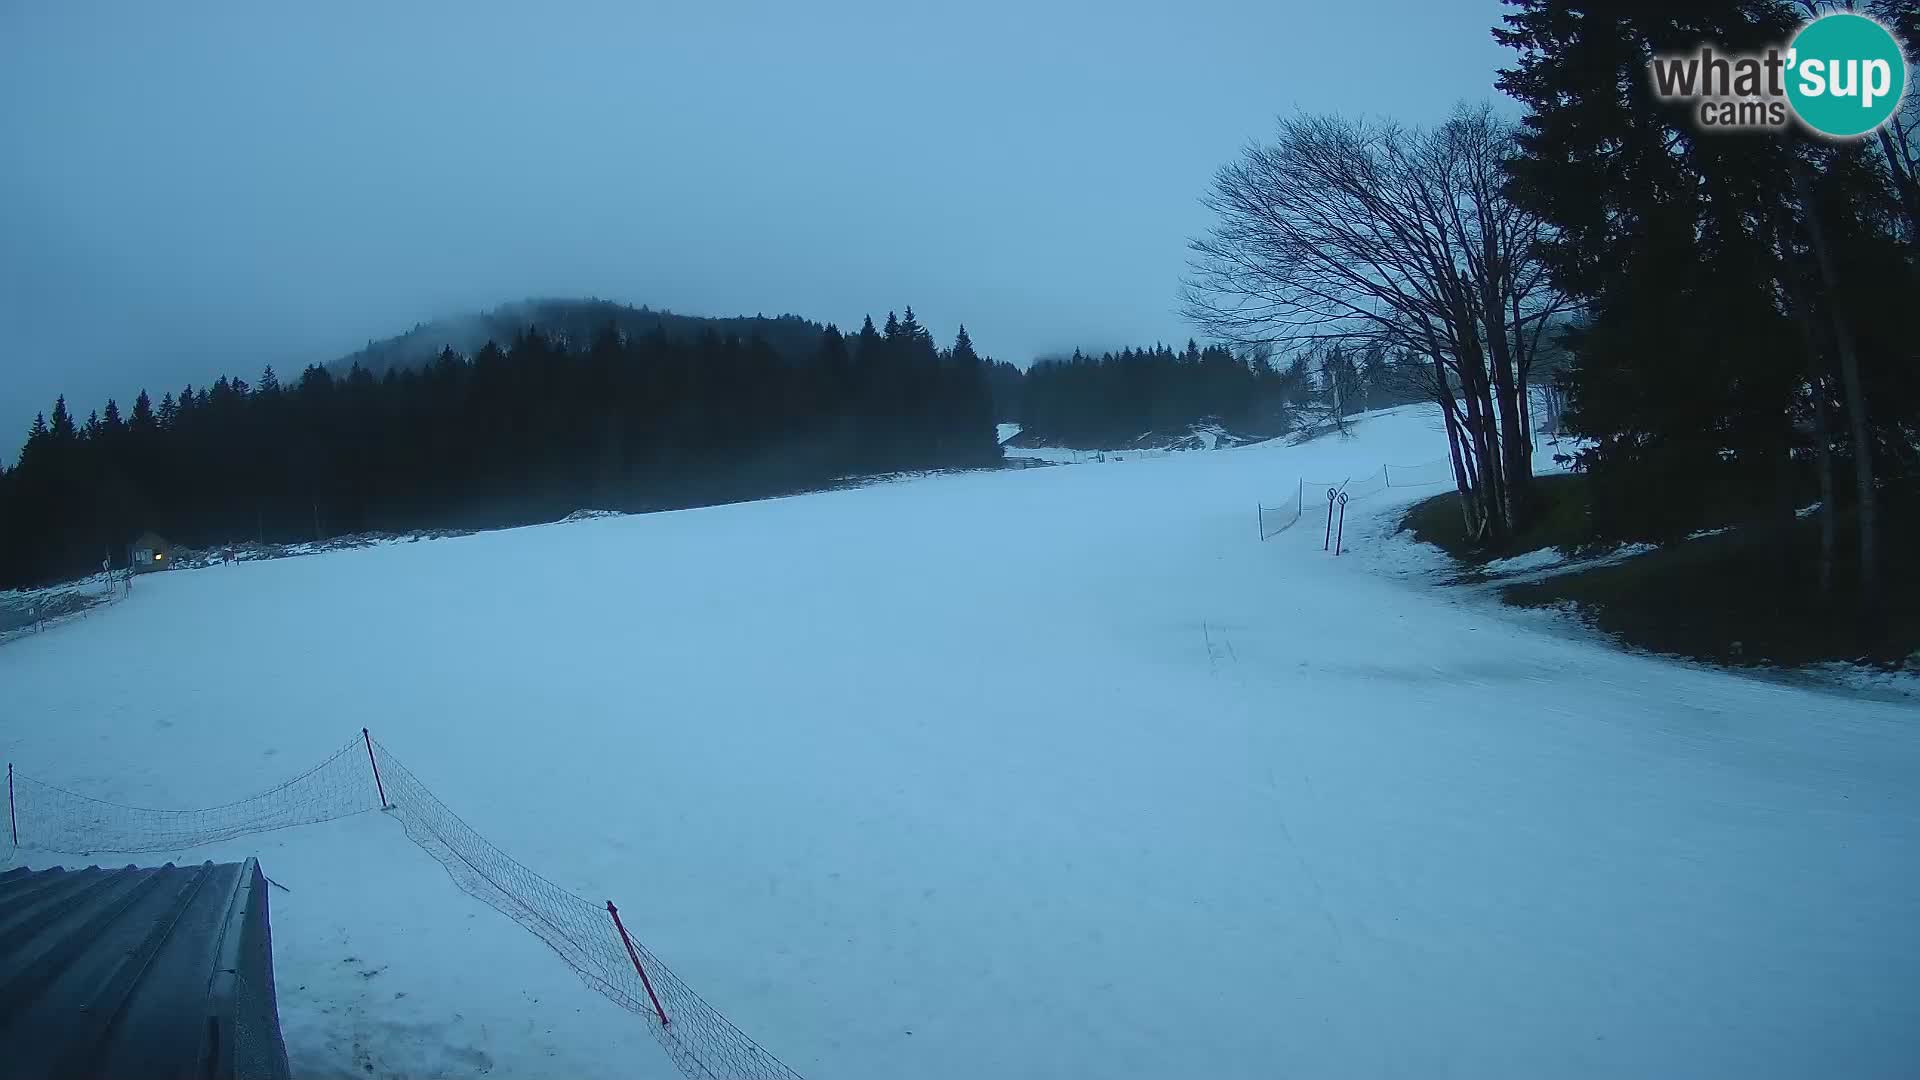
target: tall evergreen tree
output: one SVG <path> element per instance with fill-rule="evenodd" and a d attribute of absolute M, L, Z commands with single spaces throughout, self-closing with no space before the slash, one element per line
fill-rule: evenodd
<path fill-rule="evenodd" d="M 1734 501 L 1789 534 L 1806 460 L 1818 462 L 1829 547 L 1837 499 L 1847 491 L 1828 471 L 1841 459 L 1850 463 L 1863 597 L 1874 603 L 1875 504 L 1894 489 L 1878 460 L 1911 474 L 1913 420 L 1920 415 L 1911 335 L 1902 330 L 1896 293 L 1911 286 L 1914 257 L 1897 240 L 1898 196 L 1877 142 L 1835 143 L 1808 140 L 1795 129 L 1759 134 L 1703 134 L 1686 108 L 1655 99 L 1645 65 L 1653 55 L 1697 50 L 1706 41 L 1725 54 L 1753 53 L 1788 40 L 1807 11 L 1780 0 L 1702 0 L 1682 5 L 1651 5 L 1633 0 L 1507 0 L 1513 9 L 1494 36 L 1517 53 L 1499 85 L 1527 108 L 1511 189 L 1557 229 L 1549 263 L 1557 281 L 1583 301 L 1587 317 L 1569 333 L 1568 426 L 1594 441 L 1579 457 L 1593 484 L 1596 524 L 1606 536 L 1661 539 L 1684 537 L 1709 502 Z"/>
<path fill-rule="evenodd" d="M 48 432 L 53 442 L 58 445 L 71 444 L 76 438 L 75 425 L 68 411 L 64 395 L 57 396 L 52 412 L 52 417 Z"/>
<path fill-rule="evenodd" d="M 151 400 L 143 388 L 137 395 L 129 417 L 129 426 L 135 431 L 143 434 L 153 431 L 157 426 Z"/>

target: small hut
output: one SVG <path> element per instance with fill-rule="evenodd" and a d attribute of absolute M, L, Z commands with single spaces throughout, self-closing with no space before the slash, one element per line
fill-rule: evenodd
<path fill-rule="evenodd" d="M 139 535 L 130 546 L 130 564 L 134 571 L 141 573 L 163 570 L 171 568 L 174 556 L 172 544 L 156 533 L 149 530 Z"/>

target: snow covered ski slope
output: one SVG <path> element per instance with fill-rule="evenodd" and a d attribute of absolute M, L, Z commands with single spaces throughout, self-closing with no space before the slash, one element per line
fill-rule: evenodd
<path fill-rule="evenodd" d="M 1396 508 L 1437 488 L 1384 491 L 1349 504 L 1346 556 L 1325 555 L 1316 518 L 1259 543 L 1254 512 L 1315 481 L 1435 460 L 1445 449 L 1431 412 L 1406 408 L 1366 420 L 1352 437 L 1083 465 L 946 476 L 682 513 L 603 519 L 147 577 L 115 608 L 0 647 L 0 750 L 34 777 L 142 807 L 206 806 L 252 793 L 320 760 L 365 724 L 453 809 L 498 846 L 584 898 L 616 898 L 630 930 L 734 1022 L 804 1075 L 817 1078 L 1172 1077 L 1904 1076 L 1920 1061 L 1920 718 L 1908 707 L 1817 693 L 1615 650 L 1422 578 L 1430 559 L 1391 534 Z M 673 1076 L 634 1017 L 591 991 L 521 927 L 465 896 L 378 813 L 181 852 L 194 860 L 256 854 L 274 880 L 274 941 L 289 1054 L 301 1075 Z M 29 866 L 90 861 L 29 848 Z"/>

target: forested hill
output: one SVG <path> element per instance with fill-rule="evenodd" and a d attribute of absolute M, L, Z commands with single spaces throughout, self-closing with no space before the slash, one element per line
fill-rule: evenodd
<path fill-rule="evenodd" d="M 0 589 L 74 577 L 128 550 L 127 541 L 147 529 L 188 547 L 313 540 L 349 533 L 498 527 L 554 520 L 578 509 L 661 510 L 787 494 L 851 478 L 903 471 L 989 467 L 999 463 L 988 369 L 963 328 L 943 350 L 907 308 L 877 329 L 868 318 L 853 336 L 818 327 L 805 353 L 782 355 L 766 337 L 623 333 L 601 308 L 596 332 L 576 334 L 570 325 L 518 329 L 467 354 L 444 346 L 430 364 L 396 367 L 377 377 L 363 366 L 339 376 L 316 364 L 284 384 L 269 366 L 254 383 L 232 375 L 153 398 L 142 389 L 124 414 L 114 399 L 82 416 L 61 397 L 33 423 L 13 469 L 0 464 Z M 791 319 L 761 321 L 781 327 L 810 325 Z"/>
<path fill-rule="evenodd" d="M 796 315 L 723 317 L 719 318 L 684 315 L 597 299 L 569 299 L 545 298 L 503 304 L 487 312 L 437 319 L 417 325 L 410 331 L 368 345 L 327 365 L 336 374 L 346 374 L 356 364 L 378 377 L 393 369 L 423 368 L 446 347 L 470 356 L 490 341 L 505 345 L 530 327 L 537 327 L 548 337 L 581 348 L 610 323 L 631 340 L 661 332 L 673 343 L 690 343 L 710 331 L 722 339 L 762 340 L 785 358 L 808 357 L 818 345 L 824 326 Z"/>

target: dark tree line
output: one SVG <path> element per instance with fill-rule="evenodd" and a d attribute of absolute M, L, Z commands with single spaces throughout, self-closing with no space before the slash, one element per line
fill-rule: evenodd
<path fill-rule="evenodd" d="M 115 401 L 79 421 L 63 399 L 34 423 L 14 468 L 0 470 L 0 585 L 20 587 L 97 569 L 104 554 L 124 565 L 126 542 L 145 528 L 192 547 L 244 540 L 283 542 L 367 531 L 490 527 L 551 520 L 579 508 L 642 510 L 689 506 L 796 491 L 846 477 L 895 471 L 989 465 L 999 461 L 986 368 L 963 328 L 951 349 L 939 350 L 910 310 L 876 330 L 870 319 L 851 337 L 827 326 L 808 357 L 786 358 L 763 340 L 706 336 L 677 342 L 662 331 L 635 337 L 608 326 L 574 349 L 531 327 L 503 347 L 490 341 L 469 357 L 446 348 L 432 364 L 374 375 L 359 365 L 339 376 L 318 365 L 283 385 L 269 367 L 254 384 L 231 377 L 165 394 L 157 405 L 144 390 L 124 415 Z"/>
<path fill-rule="evenodd" d="M 1809 0 L 1694 0 L 1682 5 L 1624 0 L 1507 0 L 1514 9 L 1494 35 L 1518 55 L 1499 85 L 1528 109 L 1509 168 L 1511 196 L 1549 224 L 1540 247 L 1554 281 L 1581 303 L 1583 317 L 1569 336 L 1568 424 L 1597 442 L 1578 459 L 1592 480 L 1594 525 L 1606 537 L 1671 541 L 1698 525 L 1705 506 L 1732 501 L 1750 516 L 1755 537 L 1792 535 L 1798 507 L 1819 502 L 1818 594 L 1831 597 L 1844 585 L 1870 616 L 1882 595 L 1877 581 L 1889 555 L 1908 545 L 1920 491 L 1920 343 L 1912 317 L 1920 280 L 1920 98 L 1909 91 L 1904 111 L 1876 136 L 1846 142 L 1814 138 L 1795 127 L 1759 133 L 1702 133 L 1685 106 L 1660 103 L 1648 87 L 1647 58 L 1711 44 L 1731 55 L 1785 43 L 1805 18 L 1843 6 Z M 1869 0 L 1860 9 L 1879 17 L 1911 46 L 1920 36 L 1920 8 L 1901 0 Z"/>
<path fill-rule="evenodd" d="M 998 423 L 1013 423 L 1019 420 L 1025 372 L 1015 365 L 1004 361 L 988 360 L 986 364 L 988 381 L 993 404 L 994 419 Z"/>
<path fill-rule="evenodd" d="M 1290 374 L 1259 360 L 1240 358 L 1223 346 L 1202 348 L 1190 340 L 1182 353 L 1163 345 L 1089 357 L 1076 350 L 1070 358 L 1037 360 L 1022 379 L 1017 416 L 1024 433 L 1046 443 L 1086 448 L 1110 448 L 1128 445 L 1145 433 L 1175 434 L 1209 419 L 1236 431 L 1273 435 L 1288 430 L 1290 402 L 1305 400 L 1310 387 L 1303 368 Z"/>

